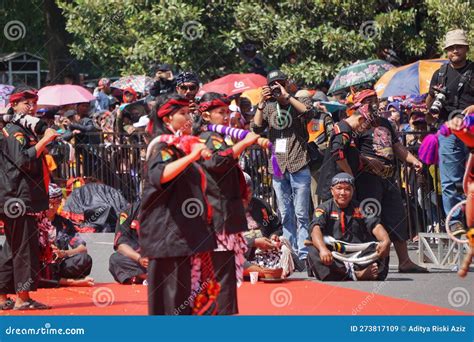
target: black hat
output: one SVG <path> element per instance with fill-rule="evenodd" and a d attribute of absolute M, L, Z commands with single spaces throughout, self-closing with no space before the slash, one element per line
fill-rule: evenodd
<path fill-rule="evenodd" d="M 166 63 L 158 65 L 156 70 L 159 71 L 171 71 L 171 68 L 170 64 L 167 64 Z"/>
<path fill-rule="evenodd" d="M 36 117 L 42 118 L 45 119 L 54 119 L 54 116 L 58 113 L 59 109 L 59 107 L 53 107 L 49 108 L 42 108 L 38 109 L 36 113 Z"/>
<path fill-rule="evenodd" d="M 273 82 L 278 81 L 286 81 L 288 77 L 282 72 L 279 70 L 273 70 L 275 71 L 270 71 L 267 76 L 267 83 L 270 84 Z"/>
<path fill-rule="evenodd" d="M 73 109 L 69 110 L 68 110 L 64 113 L 64 117 L 67 118 L 71 117 L 77 114 L 77 111 Z"/>

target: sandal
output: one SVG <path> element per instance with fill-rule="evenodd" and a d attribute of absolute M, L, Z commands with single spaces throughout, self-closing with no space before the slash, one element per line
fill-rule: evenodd
<path fill-rule="evenodd" d="M 5 302 L 1 305 L 0 306 L 0 310 L 12 310 L 14 307 L 15 303 L 16 302 L 9 298 L 7 298 Z"/>
<path fill-rule="evenodd" d="M 13 310 L 47 310 L 52 308 L 51 306 L 38 302 L 32 299 L 31 299 L 28 301 L 23 303 L 23 304 L 18 307 L 14 307 Z"/>

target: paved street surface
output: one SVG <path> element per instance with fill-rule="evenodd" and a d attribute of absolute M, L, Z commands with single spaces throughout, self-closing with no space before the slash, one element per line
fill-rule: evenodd
<path fill-rule="evenodd" d="M 442 270 L 434 270 L 429 274 L 401 274 L 397 272 L 398 261 L 392 247 L 390 263 L 390 272 L 385 282 L 330 282 L 326 284 L 369 292 L 366 300 L 370 300 L 371 294 L 379 294 L 457 310 L 474 313 L 474 269 L 466 278 L 462 279 L 454 272 Z M 83 234 L 88 250 L 92 257 L 94 262 L 91 275 L 97 283 L 113 282 L 113 278 L 108 271 L 108 259 L 113 250 L 113 234 Z M 291 278 L 307 278 L 306 273 L 296 272 Z M 411 259 L 417 261 L 416 250 L 410 250 Z M 4 237 L 0 237 L 0 241 L 3 245 Z"/>

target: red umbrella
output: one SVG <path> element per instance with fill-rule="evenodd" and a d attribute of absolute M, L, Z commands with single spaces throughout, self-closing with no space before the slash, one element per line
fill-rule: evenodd
<path fill-rule="evenodd" d="M 215 92 L 228 95 L 229 96 L 241 93 L 247 90 L 258 88 L 267 84 L 267 81 L 265 77 L 258 74 L 249 73 L 247 74 L 230 74 L 206 84 L 201 88 L 197 95 L 197 96 L 201 96 L 205 93 L 210 92 Z"/>

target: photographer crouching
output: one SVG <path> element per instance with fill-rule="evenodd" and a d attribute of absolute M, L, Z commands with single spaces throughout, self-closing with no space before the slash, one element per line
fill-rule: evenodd
<path fill-rule="evenodd" d="M 14 90 L 9 99 L 11 120 L 3 129 L 0 135 L 0 221 L 4 222 L 6 240 L 0 252 L 0 310 L 21 310 L 50 309 L 51 307 L 33 300 L 29 293 L 36 290 L 38 285 L 40 266 L 39 257 L 38 214 L 48 209 L 48 198 L 49 175 L 43 155 L 47 145 L 60 135 L 55 131 L 46 128 L 46 124 L 33 116 L 36 111 L 38 98 L 36 90 L 28 87 L 21 87 Z M 16 292 L 16 303 L 6 296 Z M 44 136 L 39 139 L 40 134 Z"/>
<path fill-rule="evenodd" d="M 460 116 L 455 120 L 462 120 L 463 116 L 474 110 L 474 63 L 467 60 L 467 53 L 469 49 L 466 33 L 462 30 L 449 31 L 446 35 L 444 48 L 447 53 L 449 63 L 444 65 L 434 73 L 431 81 L 429 94 L 426 101 L 429 112 L 427 118 L 428 124 L 436 121 L 440 124 L 446 122 L 453 115 Z M 456 183 L 462 183 L 468 151 L 464 144 L 455 135 L 445 136 L 439 134 L 439 166 L 441 182 L 443 206 L 446 214 L 458 203 L 463 199 L 456 189 Z M 456 235 L 461 235 L 465 232 L 460 209 L 452 218 L 451 231 Z"/>
<path fill-rule="evenodd" d="M 278 208 L 282 218 L 283 234 L 290 242 L 294 250 L 298 252 L 299 260 L 305 260 L 307 255 L 307 247 L 303 244 L 308 233 L 311 174 L 308 166 L 310 159 L 307 148 L 308 134 L 306 126 L 315 114 L 312 105 L 310 98 L 303 98 L 297 99 L 290 94 L 288 90 L 291 86 L 285 74 L 277 70 L 269 73 L 267 77 L 268 85 L 263 87 L 261 99 L 257 107 L 253 123 L 251 127 L 255 133 L 262 134 L 268 127 L 268 138 L 272 143 L 277 163 L 283 176 L 276 177 L 273 163 L 269 161 L 269 171 L 273 176 L 273 187 L 276 193 Z"/>

